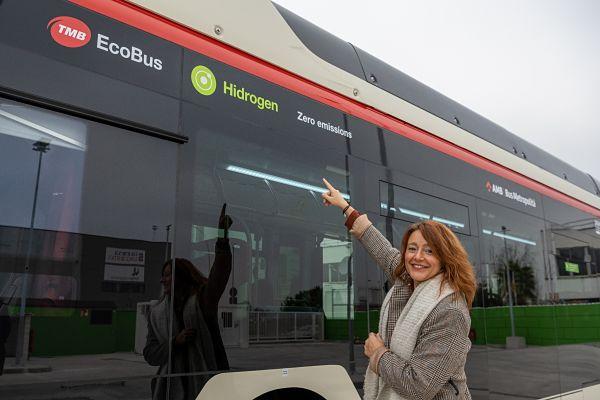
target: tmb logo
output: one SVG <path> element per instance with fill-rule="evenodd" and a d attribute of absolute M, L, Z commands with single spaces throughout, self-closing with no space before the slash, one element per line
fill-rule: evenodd
<path fill-rule="evenodd" d="M 91 30 L 85 23 L 75 18 L 66 16 L 62 16 L 51 19 L 47 26 L 54 41 L 63 46 L 71 48 L 81 47 L 87 44 L 91 38 Z"/>

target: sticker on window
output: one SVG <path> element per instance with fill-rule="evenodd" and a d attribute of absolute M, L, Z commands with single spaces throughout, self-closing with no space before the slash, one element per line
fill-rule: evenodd
<path fill-rule="evenodd" d="M 579 266 L 577 263 L 565 262 L 565 270 L 568 272 L 579 273 L 580 271 Z"/>

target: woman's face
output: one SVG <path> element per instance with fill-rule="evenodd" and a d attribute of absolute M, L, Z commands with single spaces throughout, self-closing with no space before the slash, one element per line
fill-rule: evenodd
<path fill-rule="evenodd" d="M 171 291 L 172 273 L 171 265 L 167 265 L 163 270 L 162 276 L 160 281 L 163 286 L 163 290 L 165 294 L 169 295 Z"/>
<path fill-rule="evenodd" d="M 441 261 L 436 257 L 419 230 L 415 230 L 409 237 L 404 257 L 405 257 L 405 266 L 409 274 L 414 281 L 420 283 L 434 277 L 441 271 Z"/>

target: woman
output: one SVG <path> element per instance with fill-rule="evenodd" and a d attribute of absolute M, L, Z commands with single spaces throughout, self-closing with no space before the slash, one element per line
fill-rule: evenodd
<path fill-rule="evenodd" d="M 218 319 L 218 302 L 225 288 L 231 272 L 232 260 L 228 237 L 228 230 L 232 222 L 230 217 L 226 215 L 224 204 L 219 221 L 219 227 L 224 233 L 223 237 L 218 239 L 215 246 L 215 259 L 208 278 L 202 275 L 189 260 L 181 258 L 175 259 L 174 272 L 172 260 L 167 261 L 163 266 L 161 282 L 163 286 L 163 296 L 159 302 L 152 307 L 148 320 L 148 331 L 146 344 L 143 351 L 144 358 L 151 365 L 159 366 L 158 375 L 191 373 L 189 375 L 171 377 L 167 395 L 167 377 L 153 378 L 152 385 L 152 399 L 189 400 L 195 399 L 212 374 L 192 374 L 200 372 L 229 370 L 228 361 L 219 330 Z M 171 308 L 174 315 L 171 326 Z M 169 370 L 169 356 L 172 362 Z"/>
<path fill-rule="evenodd" d="M 346 217 L 346 225 L 386 274 L 393 286 L 386 296 L 381 308 L 378 334 L 370 333 L 365 343 L 365 354 L 369 360 L 364 386 L 364 398 L 368 400 L 409 399 L 472 399 L 467 387 L 464 369 L 470 345 L 468 335 L 470 327 L 469 311 L 476 291 L 476 280 L 466 252 L 455 235 L 444 225 L 434 221 L 425 221 L 411 225 L 403 237 L 400 250 L 395 249 L 364 215 L 353 209 L 342 196 L 327 180 L 323 179 L 328 191 L 322 195 L 324 204 L 340 207 Z"/>

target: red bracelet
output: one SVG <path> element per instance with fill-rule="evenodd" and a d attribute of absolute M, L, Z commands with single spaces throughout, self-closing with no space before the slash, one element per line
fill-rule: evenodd
<path fill-rule="evenodd" d="M 354 209 L 350 215 L 348 217 L 345 222 L 345 226 L 346 226 L 348 230 L 351 230 L 353 225 L 357 218 L 361 215 L 358 211 Z"/>

